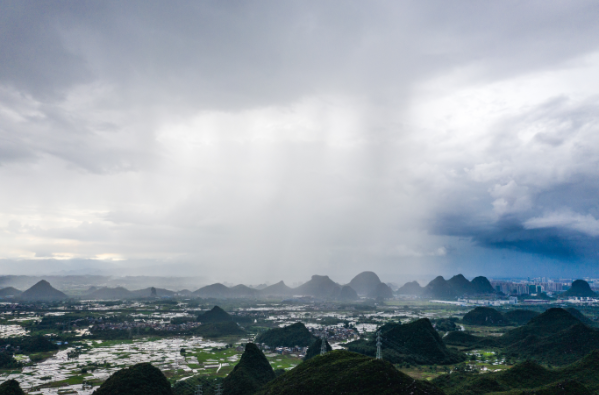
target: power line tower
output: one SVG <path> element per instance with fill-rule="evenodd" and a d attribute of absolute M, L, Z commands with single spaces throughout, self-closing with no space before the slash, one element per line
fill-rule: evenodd
<path fill-rule="evenodd" d="M 326 347 L 326 335 L 324 332 L 321 337 L 321 346 L 320 355 L 324 355 L 327 352 Z"/>
<path fill-rule="evenodd" d="M 221 384 L 217 384 L 216 388 L 215 395 L 222 395 L 222 389 Z"/>
<path fill-rule="evenodd" d="M 376 354 L 376 359 L 382 359 L 382 355 L 381 348 L 382 344 L 381 339 L 381 334 L 379 330 L 377 333 L 377 341 L 376 345 L 377 349 Z"/>
<path fill-rule="evenodd" d="M 194 395 L 203 395 L 202 385 L 197 385 L 195 390 Z"/>

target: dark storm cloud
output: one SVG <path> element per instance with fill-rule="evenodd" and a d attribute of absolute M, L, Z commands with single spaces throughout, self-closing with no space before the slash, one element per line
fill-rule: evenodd
<path fill-rule="evenodd" d="M 484 161 L 501 164 L 501 169 L 483 182 L 461 184 L 461 190 L 455 194 L 456 201 L 469 194 L 477 196 L 481 204 L 476 211 L 467 200 L 450 206 L 459 213 L 448 214 L 445 207 L 433 221 L 433 230 L 440 234 L 472 238 L 478 245 L 495 249 L 511 249 L 569 261 L 596 260 L 599 256 L 598 240 L 599 232 L 599 204 L 596 198 L 599 193 L 599 167 L 597 149 L 599 126 L 598 102 L 595 97 L 581 103 L 573 103 L 565 97 L 558 97 L 529 110 L 520 116 L 505 120 L 495 127 L 496 131 Z M 517 136 L 524 132 L 530 136 L 525 142 Z M 482 215 L 485 211 L 489 213 L 492 205 L 494 209 L 495 216 Z M 464 185 L 470 185 L 472 189 L 466 192 Z"/>

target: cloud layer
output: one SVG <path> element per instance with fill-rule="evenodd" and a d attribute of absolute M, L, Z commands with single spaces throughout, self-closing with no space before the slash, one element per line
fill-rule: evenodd
<path fill-rule="evenodd" d="M 373 269 L 392 281 L 433 274 L 501 275 L 576 275 L 589 270 L 598 259 L 599 105 L 599 8 L 595 2 L 408 3 L 372 2 L 199 2 L 48 2 L 2 2 L 0 70 L 0 265 L 5 272 L 49 271 L 115 271 L 128 274 L 199 275 L 222 281 L 294 280 L 319 272 L 346 281 L 359 271 Z"/>

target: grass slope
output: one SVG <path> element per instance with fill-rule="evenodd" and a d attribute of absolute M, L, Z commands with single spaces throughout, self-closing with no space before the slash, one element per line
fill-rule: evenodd
<path fill-rule="evenodd" d="M 400 372 L 390 363 L 382 360 L 378 360 L 362 355 L 346 351 L 332 351 L 322 356 L 318 356 L 307 361 L 292 370 L 285 373 L 267 384 L 257 395 L 276 395 L 280 394 L 291 395 L 329 395 L 333 394 L 356 395 L 369 395 L 373 394 L 382 395 L 440 395 L 444 393 L 427 382 L 417 381 Z"/>

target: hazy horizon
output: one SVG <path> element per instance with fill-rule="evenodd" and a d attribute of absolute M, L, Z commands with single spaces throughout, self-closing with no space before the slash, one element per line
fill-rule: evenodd
<path fill-rule="evenodd" d="M 307 281 L 312 274 L 326 275 L 343 284 L 362 271 L 374 271 L 385 281 L 402 282 L 439 275 L 503 277 L 599 277 L 599 112 L 599 4 L 591 1 L 470 2 L 231 2 L 1 1 L 0 103 L 0 274 L 38 275 L 52 273 L 202 277 L 207 281 L 251 284 Z"/>

